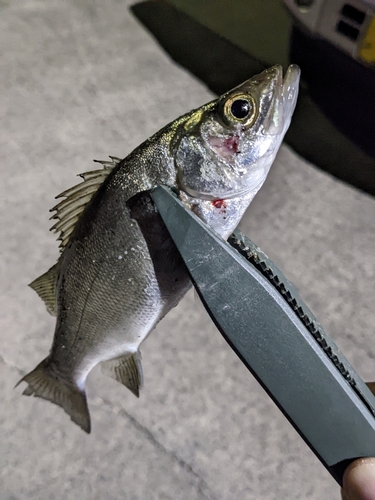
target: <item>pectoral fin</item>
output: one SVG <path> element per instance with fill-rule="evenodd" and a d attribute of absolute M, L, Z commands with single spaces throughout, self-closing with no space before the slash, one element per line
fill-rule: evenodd
<path fill-rule="evenodd" d="M 105 361 L 101 363 L 101 370 L 103 374 L 112 378 L 118 381 L 124 385 L 137 397 L 139 397 L 139 390 L 143 385 L 143 372 L 141 362 L 141 355 L 139 351 L 129 356 L 128 354 L 124 356 Z"/>
<path fill-rule="evenodd" d="M 51 315 L 56 316 L 56 286 L 58 270 L 58 264 L 56 264 L 45 273 L 36 279 L 29 285 L 39 296 L 43 300 L 46 305 L 48 311 Z"/>

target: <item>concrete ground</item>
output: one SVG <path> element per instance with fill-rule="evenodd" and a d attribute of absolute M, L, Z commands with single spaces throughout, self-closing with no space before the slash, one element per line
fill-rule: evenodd
<path fill-rule="evenodd" d="M 88 381 L 88 395 L 93 423 L 92 435 L 85 435 L 60 408 L 35 398 L 22 397 L 20 389 L 12 390 L 21 375 L 35 366 L 49 352 L 54 325 L 38 296 L 26 285 L 55 262 L 58 254 L 48 219 L 55 195 L 77 182 L 75 174 L 92 169 L 91 159 L 114 155 L 122 157 L 167 122 L 212 98 L 204 86 L 171 62 L 128 11 L 130 1 L 14 0 L 0 3 L 1 95 L 0 270 L 1 399 L 0 410 L 0 500 L 39 499 L 211 500 L 254 499 L 339 499 L 338 487 L 223 340 L 191 292 L 155 330 L 142 347 L 145 385 L 139 400 L 119 384 L 94 370 Z M 266 183 L 243 220 L 242 229 L 280 266 L 365 380 L 375 378 L 373 331 L 375 322 L 375 200 L 333 179 L 283 147 Z"/>

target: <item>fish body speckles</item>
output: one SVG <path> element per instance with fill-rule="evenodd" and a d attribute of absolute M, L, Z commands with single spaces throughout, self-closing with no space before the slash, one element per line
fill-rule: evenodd
<path fill-rule="evenodd" d="M 149 196 L 149 191 L 158 185 L 165 184 L 175 189 L 184 203 L 225 239 L 232 232 L 265 179 L 290 122 L 298 92 L 299 69 L 291 65 L 283 80 L 281 67 L 275 66 L 220 97 L 172 122 L 137 148 L 123 160 L 113 157 L 98 170 L 82 174 L 83 182 L 61 194 L 62 200 L 54 209 L 55 230 L 60 233 L 61 254 L 56 265 L 31 284 L 47 305 L 48 311 L 56 316 L 56 327 L 50 355 L 21 380 L 29 384 L 23 394 L 41 397 L 61 406 L 81 428 L 90 433 L 90 420 L 85 392 L 85 382 L 88 374 L 95 365 L 101 363 L 103 373 L 121 382 L 138 396 L 143 383 L 143 376 L 139 347 L 158 322 L 177 304 L 191 286 L 187 270 Z"/>

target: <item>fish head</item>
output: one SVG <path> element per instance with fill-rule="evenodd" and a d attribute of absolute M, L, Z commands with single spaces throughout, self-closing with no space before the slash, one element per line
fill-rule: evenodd
<path fill-rule="evenodd" d="M 182 124 L 174 156 L 178 174 L 178 187 L 188 196 L 196 199 L 211 200 L 226 199 L 257 192 L 265 180 L 289 125 L 296 103 L 298 92 L 300 71 L 297 65 L 290 65 L 283 79 L 282 66 L 276 65 L 253 77 L 210 103 L 190 113 Z"/>
<path fill-rule="evenodd" d="M 186 115 L 179 126 L 173 153 L 177 176 L 177 186 L 180 192 L 180 199 L 206 223 L 212 227 L 219 235 L 226 239 L 236 227 L 245 211 L 264 182 L 287 130 L 297 101 L 300 73 L 298 66 L 290 65 L 283 79 L 282 67 L 277 65 L 253 77 L 217 99 Z"/>

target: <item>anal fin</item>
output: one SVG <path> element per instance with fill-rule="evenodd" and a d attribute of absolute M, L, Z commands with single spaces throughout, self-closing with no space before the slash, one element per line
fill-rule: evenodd
<path fill-rule="evenodd" d="M 56 286 L 58 270 L 58 264 L 56 264 L 52 267 L 45 273 L 36 279 L 28 285 L 39 295 L 39 297 L 43 300 L 46 305 L 48 311 L 51 315 L 56 316 Z"/>
<path fill-rule="evenodd" d="M 109 360 L 105 361 L 101 363 L 101 370 L 103 374 L 116 380 L 124 385 L 137 397 L 139 397 L 139 391 L 143 384 L 143 372 L 141 362 L 141 355 L 139 351 L 129 356 L 129 354 Z"/>

